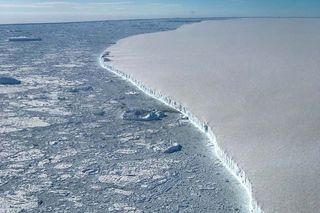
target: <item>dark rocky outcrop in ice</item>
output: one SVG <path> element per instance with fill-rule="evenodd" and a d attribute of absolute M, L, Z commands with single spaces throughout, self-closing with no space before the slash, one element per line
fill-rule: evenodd
<path fill-rule="evenodd" d="M 101 57 L 103 57 L 103 58 L 107 56 L 109 56 L 110 52 L 106 51 L 107 52 L 103 53 Z"/>
<path fill-rule="evenodd" d="M 176 152 L 181 151 L 182 147 L 180 144 L 176 143 L 174 143 L 174 144 L 165 150 L 164 153 L 166 153 L 170 154 Z"/>
<path fill-rule="evenodd" d="M 108 58 L 110 53 L 111 52 L 106 51 L 108 52 L 103 53 L 102 56 L 101 56 L 104 62 L 108 62 L 112 61 Z"/>
<path fill-rule="evenodd" d="M 0 77 L 0 85 L 16 85 L 21 84 L 21 81 L 18 80 L 13 78 L 7 77 Z"/>
<path fill-rule="evenodd" d="M 137 109 L 139 110 L 128 110 L 124 112 L 123 117 L 124 120 L 128 120 L 143 121 L 151 121 L 160 120 L 164 117 L 166 116 L 164 112 L 156 110 L 149 111 L 147 110 Z"/>
<path fill-rule="evenodd" d="M 104 62 L 110 62 L 111 60 L 109 58 L 105 57 L 103 59 Z"/>

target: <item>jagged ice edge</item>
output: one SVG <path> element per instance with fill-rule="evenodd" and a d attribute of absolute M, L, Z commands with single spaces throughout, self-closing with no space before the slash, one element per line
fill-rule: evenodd
<path fill-rule="evenodd" d="M 180 103 L 173 100 L 169 97 L 162 94 L 161 92 L 153 90 L 152 88 L 146 86 L 144 83 L 137 80 L 132 76 L 120 71 L 111 65 L 104 62 L 103 56 L 108 51 L 104 51 L 99 58 L 99 64 L 105 69 L 113 73 L 136 86 L 140 90 L 149 96 L 156 99 L 178 111 L 189 118 L 190 122 L 197 128 L 202 132 L 207 135 L 214 148 L 214 152 L 223 164 L 236 179 L 242 184 L 246 191 L 249 197 L 249 206 L 250 212 L 255 213 L 264 213 L 262 208 L 253 196 L 252 185 L 249 179 L 246 175 L 244 171 L 227 153 L 222 150 L 218 144 L 216 137 L 211 128 L 207 123 L 200 120 L 196 117 L 185 107 Z"/>

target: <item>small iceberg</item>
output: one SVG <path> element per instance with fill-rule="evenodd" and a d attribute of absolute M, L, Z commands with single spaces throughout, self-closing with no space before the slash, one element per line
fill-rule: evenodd
<path fill-rule="evenodd" d="M 147 110 L 137 109 L 139 110 L 129 110 L 124 112 L 123 117 L 124 120 L 128 120 L 143 121 L 151 121 L 160 120 L 164 117 L 166 116 L 164 112 L 156 110 L 149 111 Z"/>
<path fill-rule="evenodd" d="M 104 116 L 105 115 L 105 111 L 103 110 L 95 110 L 94 112 L 93 110 L 93 115 L 100 116 Z"/>
<path fill-rule="evenodd" d="M 165 150 L 164 153 L 169 154 L 174 153 L 180 151 L 181 151 L 182 147 L 180 144 L 176 143 L 174 143 L 174 144 Z"/>
<path fill-rule="evenodd" d="M 18 80 L 13 78 L 7 77 L 0 77 L 0 85 L 16 85 L 21 84 L 21 81 Z"/>
<path fill-rule="evenodd" d="M 12 37 L 8 38 L 8 41 L 11 42 L 26 41 L 41 41 L 42 39 L 38 37 L 32 37 L 21 36 L 17 37 Z"/>
<path fill-rule="evenodd" d="M 19 30 L 11 29 L 13 30 L 8 30 L 5 32 L 10 33 L 14 33 L 21 32 L 23 31 Z"/>

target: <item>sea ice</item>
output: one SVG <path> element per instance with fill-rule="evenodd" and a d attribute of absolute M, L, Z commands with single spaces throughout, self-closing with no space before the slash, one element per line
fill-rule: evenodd
<path fill-rule="evenodd" d="M 91 23 L 72 23 L 57 25 L 38 24 L 32 25 L 0 25 L 0 40 L 17 35 L 14 33 L 2 34 L 11 29 L 22 29 L 25 35 L 32 32 L 45 38 L 45 42 L 0 42 L 0 76 L 16 77 L 23 82 L 19 85 L 0 85 L 0 212 L 92 212 L 107 211 L 130 212 L 172 212 L 172 209 L 181 212 L 190 212 L 194 210 L 224 213 L 231 207 L 239 207 L 243 213 L 248 211 L 247 196 L 242 197 L 243 188 L 232 178 L 225 168 L 216 166 L 210 163 L 211 157 L 204 158 L 203 154 L 209 156 L 212 151 L 207 149 L 202 143 L 208 141 L 207 137 L 190 125 L 174 126 L 169 125 L 180 119 L 180 114 L 172 110 L 155 100 L 146 96 L 127 82 L 100 67 L 95 58 L 107 44 L 129 35 L 172 29 L 181 24 L 162 19 L 160 20 L 110 21 Z M 124 121 L 121 116 L 124 110 L 133 109 L 156 109 L 167 114 L 167 118 L 154 122 L 140 122 Z M 183 155 L 163 154 L 164 149 L 170 145 L 168 141 L 183 141 Z M 216 187 L 220 190 L 217 198 L 215 192 L 201 192 L 198 185 L 213 182 L 220 182 Z M 94 90 L 71 93 L 68 89 L 81 87 L 92 85 Z M 189 180 L 187 170 L 198 171 L 192 174 L 195 178 Z M 233 185 L 224 183 L 225 176 L 234 181 Z M 216 176 L 215 172 L 220 172 L 221 176 Z M 93 34 L 87 32 L 97 32 Z"/>
<path fill-rule="evenodd" d="M 128 110 L 124 112 L 123 117 L 124 120 L 128 120 L 145 121 L 151 121 L 160 120 L 164 117 L 166 116 L 164 112 L 155 110 L 150 111 L 146 110 L 139 109 L 137 110 Z"/>
<path fill-rule="evenodd" d="M 32 37 L 20 36 L 18 37 L 12 37 L 8 38 L 8 41 L 11 42 L 15 42 L 30 41 L 41 41 L 42 39 L 38 37 Z"/>
<path fill-rule="evenodd" d="M 14 78 L 8 77 L 0 77 L 0 85 L 16 85 L 21 84 L 21 81 Z"/>
<path fill-rule="evenodd" d="M 166 153 L 170 154 L 176 152 L 181 151 L 182 147 L 180 144 L 176 143 L 174 143 L 174 144 L 165 150 L 164 153 Z"/>
<path fill-rule="evenodd" d="M 68 92 L 77 93 L 83 91 L 83 92 L 92 91 L 93 89 L 93 87 L 91 86 L 79 86 L 81 87 L 77 87 L 68 89 Z"/>

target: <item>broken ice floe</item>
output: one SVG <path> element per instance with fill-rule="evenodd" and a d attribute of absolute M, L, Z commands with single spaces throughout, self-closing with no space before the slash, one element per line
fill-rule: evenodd
<path fill-rule="evenodd" d="M 120 150 L 116 150 L 115 153 L 124 154 L 124 155 L 133 154 L 137 153 L 137 150 L 131 149 L 118 149 Z"/>
<path fill-rule="evenodd" d="M 174 143 L 174 144 L 165 150 L 164 153 L 166 153 L 170 154 L 176 152 L 181 151 L 182 147 L 180 144 L 176 143 Z"/>
<path fill-rule="evenodd" d="M 114 189 L 111 189 L 111 191 L 113 191 L 115 193 L 120 194 L 125 196 L 129 196 L 133 194 L 133 191 L 128 191 L 120 189 L 116 189 L 118 188 Z"/>
<path fill-rule="evenodd" d="M 76 93 L 79 92 L 84 91 L 82 92 L 92 91 L 93 89 L 93 87 L 91 86 L 79 86 L 81 87 L 77 87 L 68 89 L 68 92 Z"/>
<path fill-rule="evenodd" d="M 180 119 L 183 120 L 189 120 L 188 116 L 187 116 L 183 114 L 181 114 Z"/>
<path fill-rule="evenodd" d="M 73 164 L 67 163 L 60 163 L 58 164 L 53 168 L 60 170 L 67 169 L 73 166 L 71 165 Z"/>
<path fill-rule="evenodd" d="M 36 149 L 31 149 L 27 151 L 22 151 L 15 154 L 9 157 L 8 159 L 13 162 L 22 162 L 32 160 L 38 159 L 44 156 L 44 154 L 40 151 L 42 150 Z"/>
<path fill-rule="evenodd" d="M 139 210 L 135 207 L 128 205 L 130 204 L 122 203 L 117 203 L 113 204 L 110 208 L 109 206 L 108 211 L 113 212 L 143 212 Z"/>
<path fill-rule="evenodd" d="M 138 95 L 140 93 L 133 91 L 129 91 L 124 94 L 128 95 Z"/>
<path fill-rule="evenodd" d="M 81 171 L 83 172 L 81 173 L 84 173 L 88 175 L 92 175 L 97 174 L 100 172 L 100 166 L 96 163 L 89 165 Z"/>
<path fill-rule="evenodd" d="M 70 68 L 68 69 L 75 68 L 80 68 L 84 66 L 86 64 L 82 63 L 78 63 L 72 64 L 74 63 L 70 63 L 68 64 L 61 64 L 53 65 L 54 67 L 59 68 L 68 68 L 66 69 Z"/>
<path fill-rule="evenodd" d="M 160 120 L 166 116 L 164 112 L 156 110 L 149 111 L 147 110 L 137 109 L 139 110 L 128 110 L 123 113 L 123 116 L 122 116 L 124 120 L 128 120 L 143 121 L 151 121 Z"/>
<path fill-rule="evenodd" d="M 21 84 L 21 81 L 14 78 L 8 77 L 0 77 L 0 85 L 16 85 Z"/>
<path fill-rule="evenodd" d="M 24 129 L 30 128 L 41 127 L 45 127 L 51 125 L 37 117 L 31 117 L 33 118 L 27 117 L 4 117 L 0 116 L 1 120 L 0 121 L 0 133 L 5 133 L 17 131 Z M 1 119 L 4 118 L 6 119 Z"/>
<path fill-rule="evenodd" d="M 93 114 L 97 116 L 104 116 L 105 115 L 105 111 L 103 110 L 97 110 L 93 111 Z"/>
<path fill-rule="evenodd" d="M 37 207 L 38 205 L 36 201 L 36 197 L 33 195 L 31 195 L 31 192 L 27 190 L 23 189 L 19 189 L 10 194 L 9 191 L 5 191 L 0 197 L 0 207 L 1 211 L 0 212 L 27 212 L 32 209 Z"/>
<path fill-rule="evenodd" d="M 116 164 L 114 168 L 110 171 L 102 171 L 102 173 L 106 173 L 98 177 L 99 182 L 104 183 L 113 184 L 119 187 L 136 186 L 141 188 L 141 183 L 145 183 L 153 179 L 154 176 L 160 175 L 169 169 L 171 165 L 178 162 L 171 159 L 144 159 L 146 160 L 139 161 L 123 162 Z"/>
<path fill-rule="evenodd" d="M 8 41 L 10 42 L 14 42 L 29 41 L 41 41 L 42 39 L 38 37 L 32 37 L 20 36 L 18 37 L 12 37 L 8 38 Z"/>

